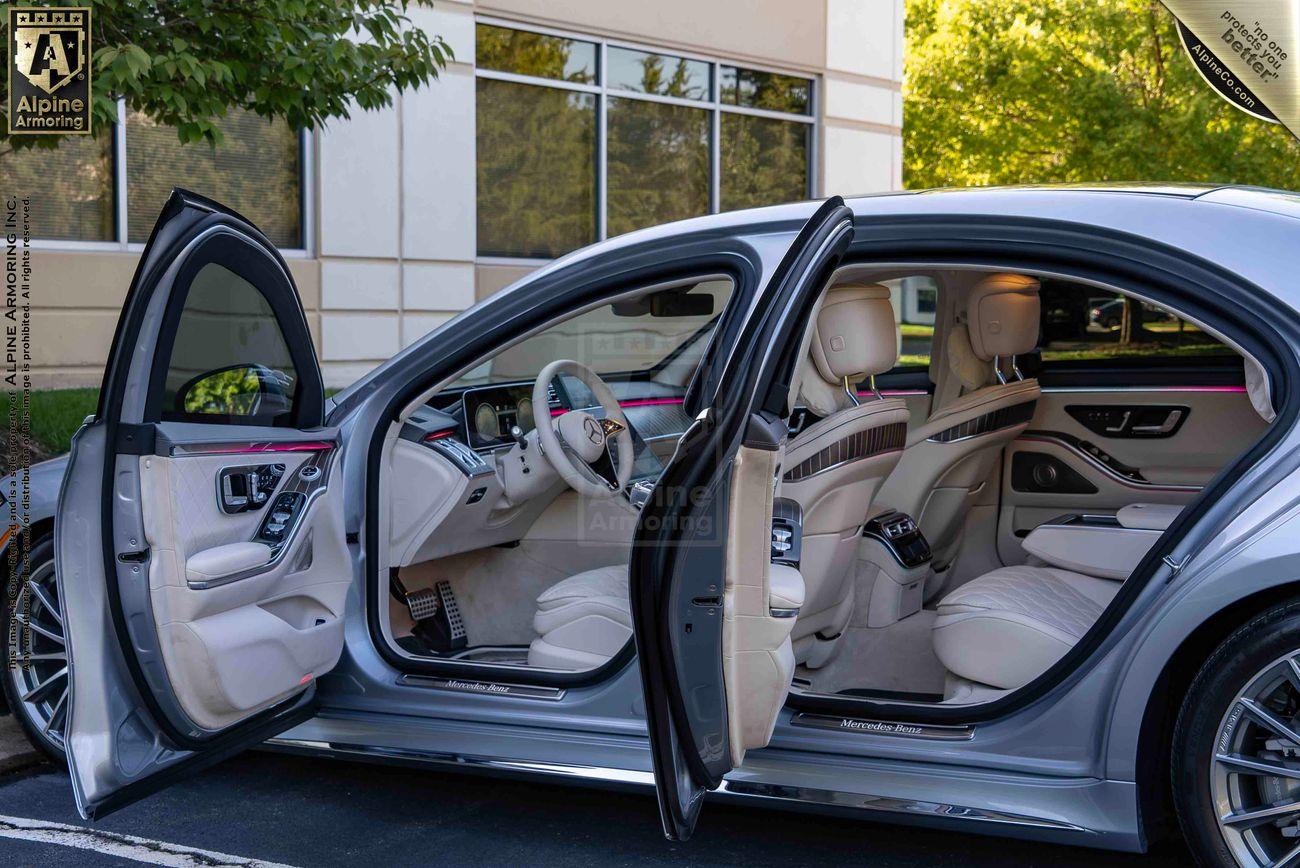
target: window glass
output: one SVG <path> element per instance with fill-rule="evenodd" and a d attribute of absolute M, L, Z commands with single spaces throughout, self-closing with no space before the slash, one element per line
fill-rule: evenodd
<path fill-rule="evenodd" d="M 114 241 L 114 188 L 111 152 L 112 132 L 97 139 L 82 135 L 61 137 L 57 149 L 31 148 L 9 152 L 0 158 L 0 176 L 3 180 L 4 192 L 31 196 L 31 227 L 34 238 L 85 241 Z"/>
<path fill-rule="evenodd" d="M 476 65 L 480 68 L 587 84 L 594 83 L 596 79 L 597 51 L 593 43 L 482 24 L 476 25 Z"/>
<path fill-rule="evenodd" d="M 481 78 L 477 79 L 477 202 L 478 250 L 481 255 L 552 258 L 596 240 L 596 99 L 593 95 L 551 88 Z"/>
<path fill-rule="evenodd" d="M 288 425 L 299 378 L 281 329 L 266 298 L 252 283 L 217 263 L 206 263 L 194 277 L 182 310 L 164 384 L 162 419 L 262 425 Z"/>
<path fill-rule="evenodd" d="M 805 199 L 808 195 L 808 162 L 810 125 L 795 121 L 785 121 L 723 112 L 721 119 L 721 170 L 720 189 L 721 211 L 733 210 Z"/>
<path fill-rule="evenodd" d="M 709 302 L 697 301 L 698 308 L 651 302 L 648 297 L 605 305 L 586 312 L 551 327 L 507 349 L 464 376 L 451 386 L 461 386 L 534 379 L 544 366 L 557 359 L 574 359 L 600 374 L 644 375 L 670 362 L 696 365 L 709 336 L 733 293 L 732 281 L 721 277 L 662 292 L 709 297 Z"/>
<path fill-rule="evenodd" d="M 1233 350 L 1202 330 L 1158 306 L 1127 298 L 1121 294 L 1063 281 L 1043 280 L 1040 297 L 1042 310 L 1040 345 L 1043 363 L 1090 363 L 1113 360 L 1147 361 L 1160 358 L 1218 357 L 1233 363 L 1239 358 Z"/>
<path fill-rule="evenodd" d="M 162 126 L 138 112 L 128 113 L 126 134 L 128 238 L 131 242 L 146 242 L 173 187 L 182 187 L 218 201 L 249 219 L 278 247 L 302 248 L 300 136 L 281 121 L 268 121 L 250 112 L 235 110 L 217 122 L 225 138 L 216 149 L 203 142 L 181 145 L 173 128 Z"/>
<path fill-rule="evenodd" d="M 607 52 L 606 82 L 608 87 L 638 92 L 690 99 L 705 100 L 709 98 L 709 64 L 701 61 L 610 46 Z"/>
<path fill-rule="evenodd" d="M 808 79 L 724 65 L 719 67 L 720 100 L 724 104 L 806 115 L 811 113 L 811 83 Z"/>
<path fill-rule="evenodd" d="M 894 370 L 915 370 L 928 369 L 931 357 L 938 290 L 937 283 L 931 278 L 923 275 L 880 282 L 890 290 L 892 304 L 898 324 L 899 354 Z"/>
<path fill-rule="evenodd" d="M 708 213 L 710 160 L 709 141 L 709 114 L 705 110 L 633 99 L 610 98 L 608 112 L 607 218 L 608 232 L 611 236 L 652 225 Z"/>

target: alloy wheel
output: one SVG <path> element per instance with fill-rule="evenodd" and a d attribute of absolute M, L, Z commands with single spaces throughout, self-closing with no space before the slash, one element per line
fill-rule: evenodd
<path fill-rule="evenodd" d="M 63 752 L 69 685 L 63 616 L 55 576 L 54 561 L 52 557 L 33 564 L 30 579 L 21 585 L 11 611 L 11 627 L 8 638 L 8 676 L 13 684 L 12 696 L 16 697 L 21 706 L 12 710 L 25 716 L 31 728 L 56 752 Z"/>
<path fill-rule="evenodd" d="M 1237 861 L 1244 866 L 1300 866 L 1300 650 L 1275 660 L 1250 678 L 1229 706 L 1220 723 L 1215 741 L 1210 785 L 1212 799 L 1222 836 Z"/>

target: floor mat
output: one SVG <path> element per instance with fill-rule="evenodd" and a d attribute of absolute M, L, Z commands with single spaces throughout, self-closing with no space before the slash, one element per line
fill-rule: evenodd
<path fill-rule="evenodd" d="M 799 666 L 796 674 L 810 682 L 810 690 L 820 693 L 836 693 L 849 690 L 862 689 L 932 694 L 943 694 L 946 670 L 933 653 L 931 630 L 936 614 L 929 610 L 923 610 L 888 627 L 874 628 L 854 626 L 847 628 L 830 663 L 818 670 Z"/>

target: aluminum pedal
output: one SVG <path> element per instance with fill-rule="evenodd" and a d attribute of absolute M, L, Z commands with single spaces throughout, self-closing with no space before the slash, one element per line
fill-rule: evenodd
<path fill-rule="evenodd" d="M 426 588 L 408 592 L 405 596 L 405 601 L 410 611 L 412 619 L 417 622 L 435 616 L 443 602 L 438 590 Z"/>
<path fill-rule="evenodd" d="M 453 643 L 467 639 L 467 632 L 453 591 L 449 581 L 441 580 L 436 583 L 435 587 L 442 610 L 445 615 L 450 638 Z"/>

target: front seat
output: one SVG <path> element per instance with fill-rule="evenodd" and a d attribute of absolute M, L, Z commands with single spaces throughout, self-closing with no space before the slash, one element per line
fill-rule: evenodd
<path fill-rule="evenodd" d="M 934 573 L 926 585 L 927 600 L 942 587 L 944 571 L 955 558 L 965 517 L 1003 447 L 1025 430 L 1032 417 L 1041 391 L 1036 380 L 1020 378 L 1014 357 L 1032 351 L 1037 344 L 1040 317 L 1039 284 L 1035 278 L 1013 274 L 995 274 L 982 279 L 969 289 L 965 311 L 949 331 L 945 355 L 965 394 L 937 411 L 909 434 L 902 459 L 881 488 L 876 501 L 913 516 L 932 549 Z M 1014 379 L 1007 379 L 1008 366 Z"/>
<path fill-rule="evenodd" d="M 528 665 L 534 667 L 567 670 L 582 670 L 597 667 L 613 657 L 633 635 L 630 610 L 628 568 L 624 565 L 601 567 L 571 576 L 552 586 L 538 596 L 533 628 L 538 635 L 529 646 Z"/>
<path fill-rule="evenodd" d="M 799 394 L 804 407 L 823 418 L 801 432 L 786 448 L 780 495 L 797 501 L 802 509 L 802 551 L 799 569 L 805 584 L 805 602 L 791 635 L 796 661 L 815 668 L 826 663 L 851 616 L 854 602 L 854 566 L 862 528 L 878 488 L 899 461 L 906 439 L 909 411 L 903 399 L 874 397 L 859 401 L 855 384 L 895 366 L 898 347 L 895 319 L 888 288 L 873 284 L 834 287 L 826 293 L 814 321 L 808 356 L 802 367 Z"/>

